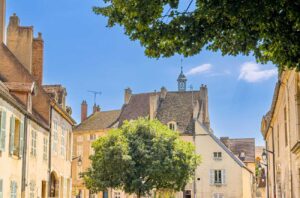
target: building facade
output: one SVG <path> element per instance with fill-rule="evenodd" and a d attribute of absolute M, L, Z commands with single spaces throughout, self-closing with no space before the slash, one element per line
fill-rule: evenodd
<path fill-rule="evenodd" d="M 277 82 L 270 111 L 263 117 L 261 128 L 262 134 L 266 142 L 266 152 L 268 168 L 267 187 L 267 192 L 270 197 L 299 198 L 300 196 L 300 127 L 299 129 L 300 121 L 300 73 L 295 70 L 286 70 L 281 73 Z"/>
<path fill-rule="evenodd" d="M 83 183 L 83 179 L 80 177 L 80 173 L 84 172 L 90 167 L 90 163 L 89 156 L 93 154 L 94 152 L 92 147 L 92 143 L 98 138 L 105 135 L 110 129 L 116 127 L 116 123 L 119 116 L 120 112 L 119 110 L 106 111 L 101 111 L 98 106 L 94 105 L 93 109 L 93 113 L 89 116 L 87 116 L 88 106 L 85 100 L 81 105 L 81 123 L 73 129 L 73 143 L 74 141 L 73 149 L 74 157 L 78 159 L 72 162 L 72 163 L 73 197 L 88 198 L 93 197 L 91 198 L 113 197 L 110 195 L 114 192 L 112 190 L 107 192 L 100 192 L 96 194 L 91 194 L 88 189 L 87 190 Z"/>
<path fill-rule="evenodd" d="M 247 161 L 243 161 L 237 156 L 216 137 L 210 127 L 210 123 L 208 107 L 208 91 L 206 85 L 202 85 L 199 90 L 193 91 L 186 91 L 186 83 L 187 79 L 182 70 L 177 80 L 178 84 L 178 91 L 169 91 L 163 86 L 159 92 L 133 94 L 130 88 L 125 89 L 124 100 L 124 104 L 118 116 L 113 118 L 115 119 L 107 125 L 99 127 L 105 121 L 97 118 L 101 113 L 95 113 L 80 124 L 74 131 L 74 150 L 77 154 L 87 159 L 90 154 L 90 147 L 89 136 L 98 130 L 102 130 L 104 133 L 98 136 L 105 135 L 106 131 L 102 128 L 120 127 L 125 120 L 133 120 L 142 117 L 147 117 L 150 119 L 157 119 L 171 129 L 180 133 L 181 138 L 194 144 L 196 148 L 195 152 L 202 156 L 202 161 L 196 170 L 194 179 L 188 184 L 183 192 L 176 193 L 175 197 L 193 198 L 200 197 L 211 197 L 215 198 L 234 197 L 238 197 L 249 198 L 254 197 L 255 187 L 255 181 L 253 169 L 254 159 L 254 142 L 251 142 L 251 151 L 244 151 Z M 106 194 L 100 194 L 97 196 L 116 198 L 134 197 L 134 195 L 127 195 L 121 191 L 112 189 Z M 84 190 L 85 194 L 76 192 L 77 197 L 88 197 L 87 190 Z M 72 171 L 75 176 L 78 166 L 74 161 Z M 84 189 L 82 183 L 78 183 L 78 189 Z M 85 104 L 87 103 L 83 102 L 82 113 L 86 110 Z M 89 167 L 91 163 L 86 163 L 84 169 Z M 73 178 L 73 188 L 75 188 L 76 182 Z M 86 118 L 84 112 L 81 117 Z M 92 121 L 97 120 L 97 125 Z"/>
<path fill-rule="evenodd" d="M 5 0 L 0 0 L 0 30 L 1 34 L 0 45 L 0 79 L 3 86 L 3 96 L 10 95 L 8 99 L 2 98 L 0 105 L 2 119 L 7 118 L 1 122 L 1 140 L 4 144 L 0 157 L 0 161 L 5 160 L 6 169 L 0 169 L 0 197 L 71 197 L 71 186 L 72 136 L 72 129 L 75 123 L 71 116 L 71 108 L 66 106 L 66 89 L 59 85 L 43 85 L 43 58 L 44 44 L 41 33 L 34 37 L 33 26 L 20 26 L 20 18 L 15 14 L 10 17 L 7 31 L 5 31 Z"/>

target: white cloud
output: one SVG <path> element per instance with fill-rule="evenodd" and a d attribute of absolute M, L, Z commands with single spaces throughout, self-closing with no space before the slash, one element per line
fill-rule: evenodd
<path fill-rule="evenodd" d="M 242 64 L 240 71 L 240 74 L 238 78 L 240 80 L 244 80 L 252 83 L 261 81 L 266 80 L 272 77 L 277 75 L 277 69 L 272 69 L 262 70 L 262 66 L 256 63 L 252 62 L 244 62 L 246 63 Z"/>
<path fill-rule="evenodd" d="M 187 75 L 193 75 L 209 72 L 211 70 L 212 66 L 211 64 L 203 64 L 199 66 L 197 66 L 195 67 L 190 69 L 186 74 Z"/>

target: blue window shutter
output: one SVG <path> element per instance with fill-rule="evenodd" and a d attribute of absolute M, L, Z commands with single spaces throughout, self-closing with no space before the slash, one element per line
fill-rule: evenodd
<path fill-rule="evenodd" d="M 223 168 L 222 173 L 222 184 L 226 184 L 226 172 Z"/>
<path fill-rule="evenodd" d="M 24 125 L 23 121 L 20 125 L 20 139 L 19 143 L 20 143 L 19 157 L 22 157 L 23 153 L 24 143 Z"/>
<path fill-rule="evenodd" d="M 210 184 L 213 185 L 214 183 L 214 176 L 215 178 L 214 174 L 214 170 L 212 168 L 210 171 Z"/>
<path fill-rule="evenodd" d="M 0 128 L 0 149 L 1 151 L 5 151 L 5 147 L 6 131 L 6 112 L 4 111 L 1 112 Z"/>
<path fill-rule="evenodd" d="M 0 179 L 0 198 L 3 198 L 3 181 L 4 180 Z"/>
<path fill-rule="evenodd" d="M 12 155 L 14 151 L 14 140 L 15 124 L 15 118 L 12 116 L 11 115 L 10 122 L 10 136 L 9 153 Z"/>

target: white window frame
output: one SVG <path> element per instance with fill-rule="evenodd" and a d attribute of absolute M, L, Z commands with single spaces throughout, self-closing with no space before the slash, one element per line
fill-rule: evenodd
<path fill-rule="evenodd" d="M 34 130 L 32 130 L 31 133 L 31 149 L 30 153 L 32 156 L 36 156 L 37 154 L 36 150 L 37 146 L 37 132 Z"/>
<path fill-rule="evenodd" d="M 52 148 L 55 153 L 57 153 L 58 137 L 58 122 L 59 121 L 55 120 L 53 122 L 53 143 Z"/>
<path fill-rule="evenodd" d="M 222 152 L 213 152 L 213 159 L 217 161 L 218 161 L 222 160 Z"/>
<path fill-rule="evenodd" d="M 11 181 L 10 192 L 10 198 L 17 198 L 17 182 L 15 181 Z"/>
<path fill-rule="evenodd" d="M 48 159 L 48 137 L 46 136 L 44 136 L 43 141 L 43 160 L 47 161 Z"/>
<path fill-rule="evenodd" d="M 90 134 L 90 141 L 92 141 L 96 140 L 96 134 Z"/>
<path fill-rule="evenodd" d="M 224 194 L 222 193 L 213 193 L 213 197 L 211 198 L 225 198 Z"/>
<path fill-rule="evenodd" d="M 168 122 L 168 124 L 167 124 L 169 129 L 175 131 L 177 130 L 177 125 L 175 121 L 170 121 L 172 122 Z"/>
<path fill-rule="evenodd" d="M 114 194 L 114 198 L 121 198 L 121 193 L 119 191 L 115 191 Z"/>
<path fill-rule="evenodd" d="M 221 185 L 225 185 L 226 183 L 226 173 L 225 169 L 211 169 L 210 172 L 210 184 L 213 185 L 217 185 L 217 186 Z M 216 175 L 217 173 L 217 177 Z"/>
<path fill-rule="evenodd" d="M 65 136 L 66 131 L 64 127 L 62 128 L 61 137 L 61 155 L 65 157 L 66 153 L 66 134 Z"/>
<path fill-rule="evenodd" d="M 0 151 L 5 151 L 6 143 L 6 125 L 7 127 L 6 111 L 5 111 L 2 109 L 0 109 Z"/>

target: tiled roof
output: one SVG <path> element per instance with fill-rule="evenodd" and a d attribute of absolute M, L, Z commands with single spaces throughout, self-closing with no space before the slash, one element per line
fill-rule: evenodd
<path fill-rule="evenodd" d="M 185 133 L 191 133 L 194 131 L 193 116 L 193 109 L 192 100 L 195 102 L 199 97 L 199 93 L 201 92 L 197 91 L 191 92 L 192 91 L 188 91 L 184 92 L 168 92 L 165 98 L 165 99 L 162 100 L 157 112 L 157 119 L 161 121 L 162 123 L 166 124 L 171 121 L 173 121 L 177 123 L 177 129 L 182 132 Z"/>
<path fill-rule="evenodd" d="M 169 122 L 173 121 L 177 123 L 177 129 L 184 133 L 191 133 L 194 131 L 193 116 L 193 109 L 192 100 L 199 100 L 200 95 L 199 91 L 187 91 L 183 92 L 167 92 L 167 93 L 164 99 L 159 99 L 157 109 L 156 118 L 166 125 Z M 150 104 L 150 96 L 157 95 L 159 98 L 160 92 L 155 93 L 151 93 L 133 94 L 130 99 L 128 104 L 124 105 L 120 116 L 119 121 L 120 125 L 126 120 L 131 120 L 136 119 L 140 117 L 145 117 L 149 116 Z"/>
<path fill-rule="evenodd" d="M 157 93 L 144 93 L 140 94 L 135 94 L 130 97 L 130 99 L 129 103 L 124 105 L 119 119 L 120 124 L 121 124 L 126 120 L 132 120 L 136 119 L 140 117 L 145 117 L 149 116 L 149 108 L 150 110 L 149 103 L 149 99 L 151 95 L 155 95 Z"/>
<path fill-rule="evenodd" d="M 74 132 L 79 131 L 83 131 L 96 130 L 110 128 L 117 120 L 120 114 L 120 110 L 113 110 L 111 111 L 104 111 L 96 112 L 90 116 L 84 121 L 82 123 L 75 127 Z"/>
<path fill-rule="evenodd" d="M 253 138 L 246 138 L 232 139 L 221 137 L 221 141 L 230 149 L 233 154 L 237 156 L 244 162 L 255 162 L 255 139 Z M 245 158 L 239 157 L 242 152 L 246 153 L 245 154 Z"/>

